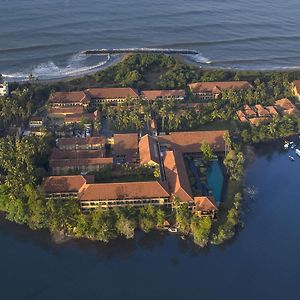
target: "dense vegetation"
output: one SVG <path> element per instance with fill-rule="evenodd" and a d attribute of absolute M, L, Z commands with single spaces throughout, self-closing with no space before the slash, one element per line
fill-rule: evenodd
<path fill-rule="evenodd" d="M 106 242 L 121 235 L 131 239 L 137 227 L 146 232 L 156 228 L 161 229 L 165 218 L 177 226 L 182 234 L 192 234 L 195 243 L 202 247 L 210 243 L 219 244 L 233 236 L 240 223 L 241 199 L 241 183 L 243 179 L 243 167 L 244 163 L 243 144 L 255 143 L 285 136 L 298 132 L 300 128 L 299 119 L 291 117 L 274 118 L 270 125 L 249 126 L 236 122 L 235 112 L 245 104 L 253 104 L 272 105 L 278 98 L 287 97 L 293 100 L 289 81 L 300 78 L 300 72 L 257 72 L 213 70 L 203 70 L 183 63 L 174 57 L 161 55 L 142 55 L 137 54 L 128 57 L 118 64 L 92 75 L 57 83 L 11 84 L 11 97 L 0 97 L 0 176 L 0 208 L 9 220 L 23 224 L 27 224 L 33 229 L 48 228 L 52 231 L 61 231 L 79 237 L 83 237 Z M 169 88 L 186 88 L 187 83 L 198 81 L 219 81 L 221 80 L 249 80 L 255 89 L 246 91 L 229 91 L 223 94 L 223 98 L 203 104 L 188 93 L 188 103 L 183 105 L 173 100 L 146 102 L 141 99 L 134 101 L 130 100 L 115 107 L 104 105 L 98 107 L 103 117 L 114 131 L 139 131 L 146 127 L 152 119 L 157 121 L 159 131 L 195 130 L 202 129 L 216 121 L 234 122 L 234 130 L 235 144 L 232 143 L 229 136 L 225 137 L 227 145 L 231 147 L 224 160 L 229 179 L 229 186 L 236 186 L 221 205 L 220 214 L 217 221 L 207 217 L 193 216 L 187 205 L 180 205 L 174 201 L 174 210 L 168 211 L 150 206 L 139 209 L 127 208 L 107 210 L 99 209 L 89 213 L 82 213 L 76 201 L 59 201 L 47 200 L 40 186 L 42 177 L 48 172 L 48 157 L 54 138 L 48 135 L 42 138 L 30 137 L 17 138 L 8 136 L 10 126 L 25 126 L 33 113 L 42 109 L 51 91 L 63 91 L 80 90 L 91 87 L 118 86 L 129 86 L 140 89 Z M 150 178 L 158 176 L 141 167 L 132 178 L 132 171 L 125 168 L 120 172 L 128 177 L 128 181 L 138 178 Z M 205 161 L 213 158 L 212 150 L 204 143 L 201 148 Z M 97 180 L 102 182 L 115 175 L 109 171 L 96 174 Z M 189 103 L 199 103 L 195 106 L 188 106 Z"/>

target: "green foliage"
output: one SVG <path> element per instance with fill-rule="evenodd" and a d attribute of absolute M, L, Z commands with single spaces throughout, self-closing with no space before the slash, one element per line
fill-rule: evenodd
<path fill-rule="evenodd" d="M 176 212 L 176 223 L 180 231 L 184 233 L 188 233 L 190 231 L 191 217 L 192 215 L 187 204 L 185 203 L 178 206 L 177 205 Z"/>
<path fill-rule="evenodd" d="M 240 193 L 237 193 L 234 197 L 233 205 L 228 211 L 225 222 L 218 227 L 217 231 L 214 235 L 213 233 L 212 242 L 214 244 L 220 244 L 225 241 L 231 239 L 235 234 L 238 224 L 239 226 L 240 220 L 240 208 L 242 197 Z"/>
<path fill-rule="evenodd" d="M 194 242 L 201 247 L 203 247 L 207 245 L 209 241 L 210 232 L 212 224 L 212 219 L 209 217 L 201 217 L 193 216 L 191 222 L 191 234 L 192 232 Z"/>
<path fill-rule="evenodd" d="M 204 141 L 205 142 L 202 142 L 200 149 L 201 151 L 203 160 L 206 161 L 213 159 L 214 155 L 213 151 L 211 147 L 208 143 Z"/>
<path fill-rule="evenodd" d="M 241 180 L 243 176 L 244 164 L 244 160 L 243 153 L 241 152 L 237 152 L 234 150 L 230 150 L 232 151 L 229 151 L 224 160 L 224 164 L 229 174 L 231 179 L 237 181 Z"/>

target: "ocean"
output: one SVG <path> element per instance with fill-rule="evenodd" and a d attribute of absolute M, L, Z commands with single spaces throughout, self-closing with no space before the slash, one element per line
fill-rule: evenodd
<path fill-rule="evenodd" d="M 7 80 L 25 80 L 30 73 L 43 79 L 60 78 L 79 75 L 104 67 L 114 62 L 118 57 L 105 55 L 93 57 L 82 56 L 81 51 L 92 49 L 140 47 L 198 50 L 199 54 L 188 57 L 201 67 L 239 69 L 260 69 L 267 70 L 300 68 L 300 17 L 300 0 L 250 0 L 167 0 L 163 1 L 151 0 L 114 0 L 110 1 L 96 0 L 1 0 L 0 37 L 0 71 Z"/>

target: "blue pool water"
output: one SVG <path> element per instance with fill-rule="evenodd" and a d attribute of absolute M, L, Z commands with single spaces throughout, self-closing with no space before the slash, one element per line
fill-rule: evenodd
<path fill-rule="evenodd" d="M 207 174 L 207 183 L 210 190 L 211 188 L 214 197 L 217 203 L 220 203 L 222 197 L 222 193 L 224 177 L 222 171 L 220 164 L 218 160 L 214 160 L 208 169 Z"/>

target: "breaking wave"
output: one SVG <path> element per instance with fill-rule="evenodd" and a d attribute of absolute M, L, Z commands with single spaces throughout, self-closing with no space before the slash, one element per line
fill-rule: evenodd
<path fill-rule="evenodd" d="M 80 53 L 74 55 L 70 58 L 65 66 L 59 66 L 56 62 L 51 61 L 37 65 L 30 69 L 27 69 L 21 72 L 17 72 L 5 74 L 2 74 L 5 80 L 10 81 L 29 81 L 28 75 L 31 74 L 36 78 L 43 80 L 60 79 L 79 76 L 87 74 L 91 72 L 99 70 L 112 64 L 119 59 L 119 55 L 103 55 L 104 60 L 98 61 L 92 65 L 88 63 L 88 57 Z"/>

